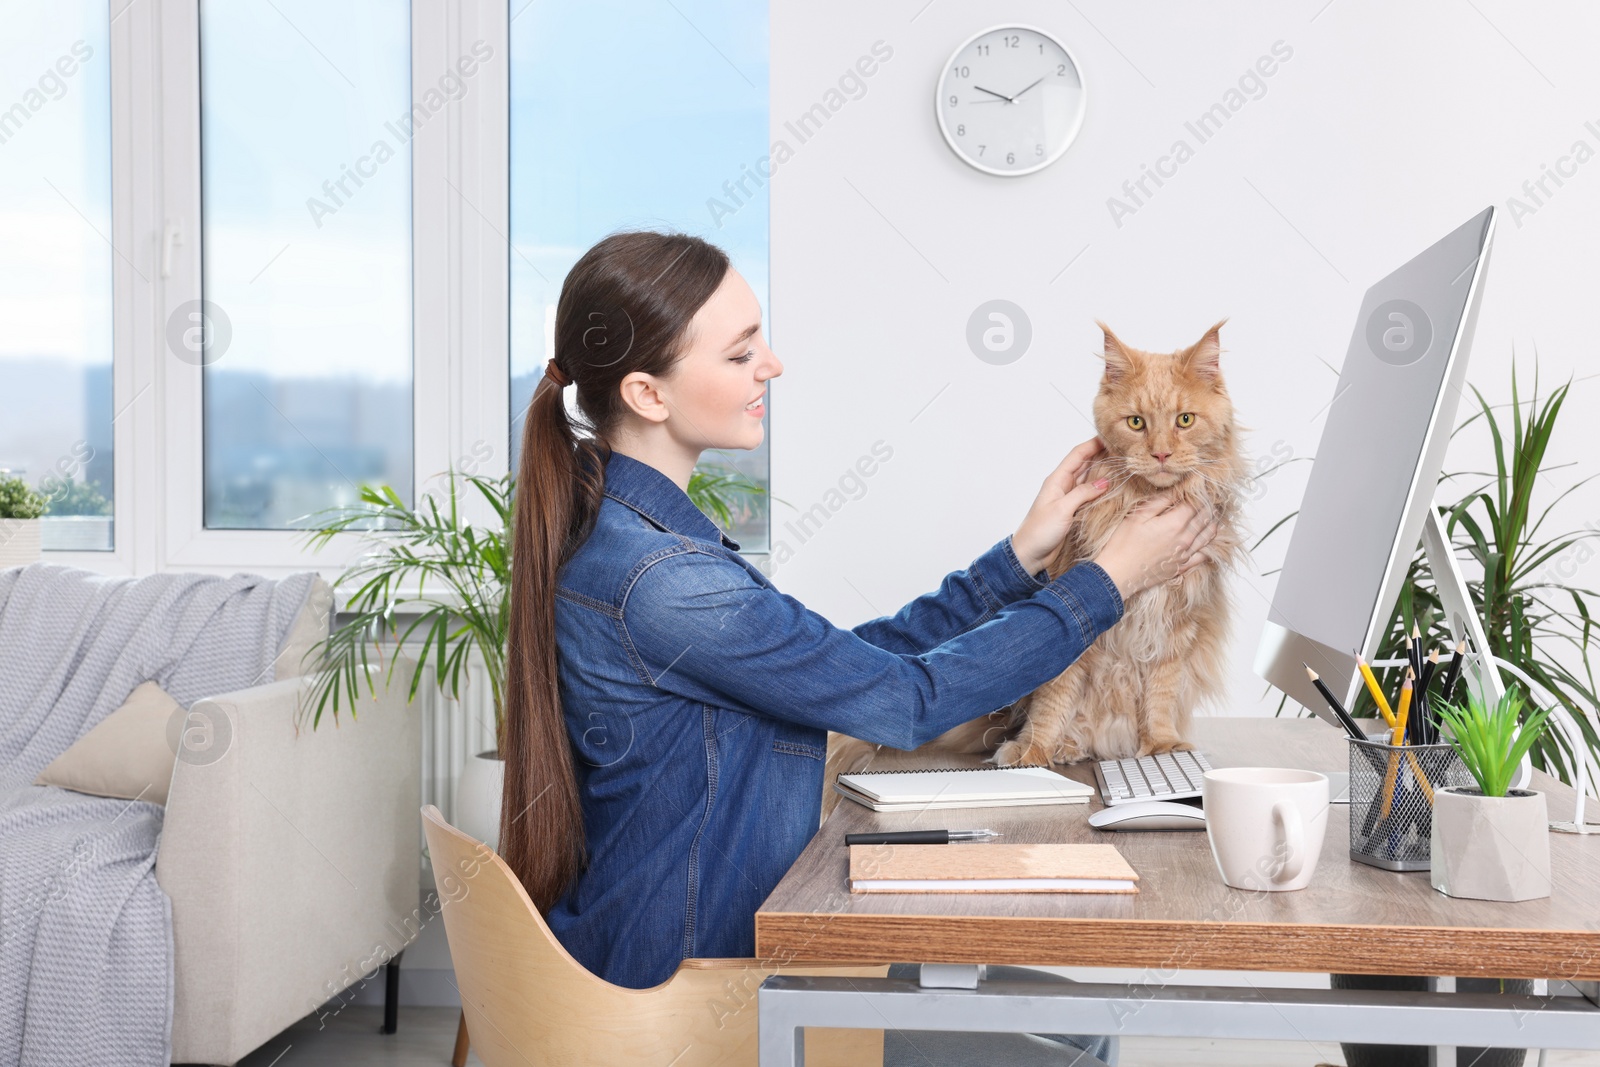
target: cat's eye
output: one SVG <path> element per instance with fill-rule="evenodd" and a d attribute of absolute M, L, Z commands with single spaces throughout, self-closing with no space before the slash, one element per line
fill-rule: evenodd
<path fill-rule="evenodd" d="M 1180 413 L 1177 417 L 1177 425 L 1181 427 L 1189 427 L 1194 423 L 1195 417 L 1193 413 Z"/>
<path fill-rule="evenodd" d="M 1127 418 L 1127 425 L 1132 429 L 1141 431 L 1144 427 L 1144 421 L 1142 416 L 1134 415 Z"/>

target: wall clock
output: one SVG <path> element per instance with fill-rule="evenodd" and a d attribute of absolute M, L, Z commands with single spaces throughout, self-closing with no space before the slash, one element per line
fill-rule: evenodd
<path fill-rule="evenodd" d="M 998 176 L 1018 176 L 1038 171 L 1060 157 L 1076 137 L 1085 116 L 1085 91 L 1081 71 L 1068 49 L 1047 31 L 1028 25 L 1002 25 L 978 32 L 958 46 L 945 64 L 937 84 L 936 114 L 942 135 L 956 155 L 980 171 Z"/>

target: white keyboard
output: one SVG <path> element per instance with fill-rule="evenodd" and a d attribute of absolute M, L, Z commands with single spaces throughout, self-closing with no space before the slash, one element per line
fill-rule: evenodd
<path fill-rule="evenodd" d="M 1203 776 L 1212 767 L 1205 755 L 1198 751 L 1178 751 L 1159 755 L 1097 761 L 1094 769 L 1101 798 L 1106 806 L 1145 801 L 1193 798 L 1202 796 Z"/>

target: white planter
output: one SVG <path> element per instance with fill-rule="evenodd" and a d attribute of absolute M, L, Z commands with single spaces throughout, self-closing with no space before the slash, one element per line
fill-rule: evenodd
<path fill-rule="evenodd" d="M 457 782 L 453 822 L 457 828 L 499 851 L 499 833 L 504 777 L 504 761 L 498 758 L 493 749 L 468 759 Z"/>
<path fill-rule="evenodd" d="M 1431 880 L 1434 888 L 1450 896 L 1500 901 L 1517 901 L 1551 896 L 1548 813 L 1544 793 L 1514 789 L 1505 797 L 1484 797 L 1479 791 L 1453 787 L 1437 791 L 1433 807 Z"/>
<path fill-rule="evenodd" d="M 20 519 L 0 518 L 0 569 L 30 564 L 42 559 L 41 519 Z"/>

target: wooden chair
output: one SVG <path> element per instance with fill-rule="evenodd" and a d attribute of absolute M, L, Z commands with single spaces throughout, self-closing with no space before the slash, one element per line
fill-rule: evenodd
<path fill-rule="evenodd" d="M 446 823 L 436 805 L 423 806 L 424 826 L 463 1008 L 464 1032 L 458 1034 L 456 1064 L 465 1063 L 466 1033 L 486 1067 L 546 1067 L 550 1065 L 637 1065 L 641 1067 L 753 1067 L 757 1062 L 757 991 L 764 978 L 780 969 L 756 959 L 686 959 L 665 983 L 643 991 L 612 985 L 589 972 L 559 944 L 508 865 L 490 847 Z M 874 1065 L 882 1062 L 882 1031 L 807 1029 L 806 1063 L 817 1067 Z M 888 966 L 847 965 L 782 968 L 784 973 L 883 977 Z"/>

